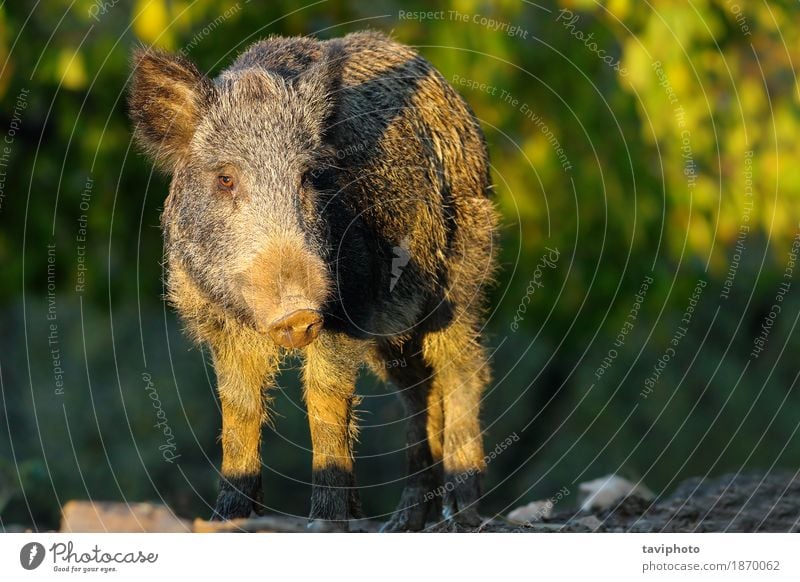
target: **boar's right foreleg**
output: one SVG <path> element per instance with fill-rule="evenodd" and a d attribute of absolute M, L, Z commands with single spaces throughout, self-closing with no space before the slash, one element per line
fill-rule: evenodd
<path fill-rule="evenodd" d="M 277 369 L 277 364 L 272 346 L 254 333 L 244 330 L 234 332 L 229 330 L 214 337 L 211 345 L 214 364 L 218 380 L 218 391 L 222 412 L 222 464 L 219 491 L 212 519 L 230 519 L 248 517 L 254 512 L 259 513 L 262 505 L 261 466 L 260 446 L 262 424 L 267 415 L 263 392 Z"/>

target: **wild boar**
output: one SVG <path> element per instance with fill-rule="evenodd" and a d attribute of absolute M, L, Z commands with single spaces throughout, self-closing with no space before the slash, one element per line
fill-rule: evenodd
<path fill-rule="evenodd" d="M 395 385 L 407 409 L 408 478 L 398 508 L 384 530 L 421 530 L 429 517 L 446 519 L 457 528 L 479 523 L 480 479 L 485 467 L 478 409 L 491 374 L 483 341 L 487 288 L 495 269 L 497 217 L 490 195 L 491 183 L 485 138 L 471 109 L 435 68 L 415 51 L 377 32 L 358 32 L 336 40 L 272 37 L 254 44 L 213 80 L 185 58 L 146 48 L 135 50 L 129 107 L 137 142 L 172 179 L 162 216 L 168 296 L 194 339 L 209 347 L 215 368 L 222 411 L 222 476 L 214 517 L 222 520 L 246 516 L 262 507 L 260 442 L 262 425 L 268 414 L 268 391 L 286 353 L 299 353 L 313 449 L 310 526 L 343 530 L 360 511 L 354 476 L 353 445 L 357 435 L 355 382 L 364 364 Z"/>

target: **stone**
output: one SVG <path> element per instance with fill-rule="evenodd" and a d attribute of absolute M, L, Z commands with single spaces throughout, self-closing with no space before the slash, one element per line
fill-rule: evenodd
<path fill-rule="evenodd" d="M 635 496 L 647 500 L 653 499 L 653 494 L 647 487 L 640 483 L 636 484 L 628 480 L 613 474 L 590 481 L 581 483 L 578 488 L 578 500 L 581 510 L 589 512 L 602 511 L 611 508 L 624 497 Z"/>
<path fill-rule="evenodd" d="M 515 523 L 521 524 L 538 522 L 551 516 L 554 505 L 552 501 L 547 500 L 535 501 L 531 502 L 526 505 L 518 507 L 510 512 L 507 516 L 507 519 Z"/>
<path fill-rule="evenodd" d="M 162 504 L 146 503 L 99 502 L 73 500 L 66 503 L 62 509 L 61 532 L 80 533 L 92 532 L 163 533 L 183 533 L 193 531 L 191 522 L 177 517 L 172 510 Z"/>

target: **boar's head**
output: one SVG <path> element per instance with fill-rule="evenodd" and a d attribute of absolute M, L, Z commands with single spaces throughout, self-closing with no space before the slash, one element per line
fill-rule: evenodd
<path fill-rule="evenodd" d="M 306 70 L 293 76 L 283 76 L 260 67 L 232 68 L 213 81 L 201 73 L 187 58 L 144 48 L 134 52 L 134 74 L 128 102 L 137 140 L 159 168 L 173 176 L 162 220 L 168 265 L 177 261 L 195 284 L 214 302 L 245 323 L 270 336 L 279 346 L 301 348 L 315 339 L 324 323 L 321 310 L 333 287 L 327 261 L 326 230 L 320 193 L 314 188 L 314 175 L 331 153 L 322 139 L 334 113 L 336 93 L 340 87 L 342 53 L 331 46 Z"/>

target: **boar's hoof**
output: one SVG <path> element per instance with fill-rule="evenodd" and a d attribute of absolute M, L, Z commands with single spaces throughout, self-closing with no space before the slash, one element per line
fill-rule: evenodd
<path fill-rule="evenodd" d="M 260 472 L 255 474 L 236 476 L 222 476 L 214 511 L 210 520 L 227 520 L 250 517 L 253 512 L 257 512 L 263 508 L 262 501 L 262 490 L 261 477 Z"/>
<path fill-rule="evenodd" d="M 447 531 L 456 532 L 470 532 L 479 529 L 483 522 L 483 520 L 478 513 L 476 509 L 469 507 L 454 513 L 449 511 L 444 511 L 445 522 Z"/>
<path fill-rule="evenodd" d="M 288 348 L 301 348 L 306 346 L 316 339 L 322 327 L 323 319 L 321 312 L 310 309 L 298 309 L 270 324 L 268 331 L 273 341 L 280 346 Z"/>
<path fill-rule="evenodd" d="M 223 488 L 219 493 L 212 516 L 209 520 L 216 521 L 230 520 L 241 518 L 250 518 L 255 512 L 255 500 L 239 491 Z"/>
<path fill-rule="evenodd" d="M 388 522 L 383 525 L 380 530 L 381 533 L 406 532 L 413 532 L 420 531 L 424 529 L 427 510 L 424 505 L 423 508 L 415 507 L 406 508 L 396 511 Z"/>
<path fill-rule="evenodd" d="M 404 490 L 398 508 L 387 523 L 382 526 L 380 532 L 388 532 L 421 531 L 425 526 L 427 516 L 429 512 L 429 505 L 425 499 L 425 491 L 418 487 L 411 487 L 407 486 Z"/>

